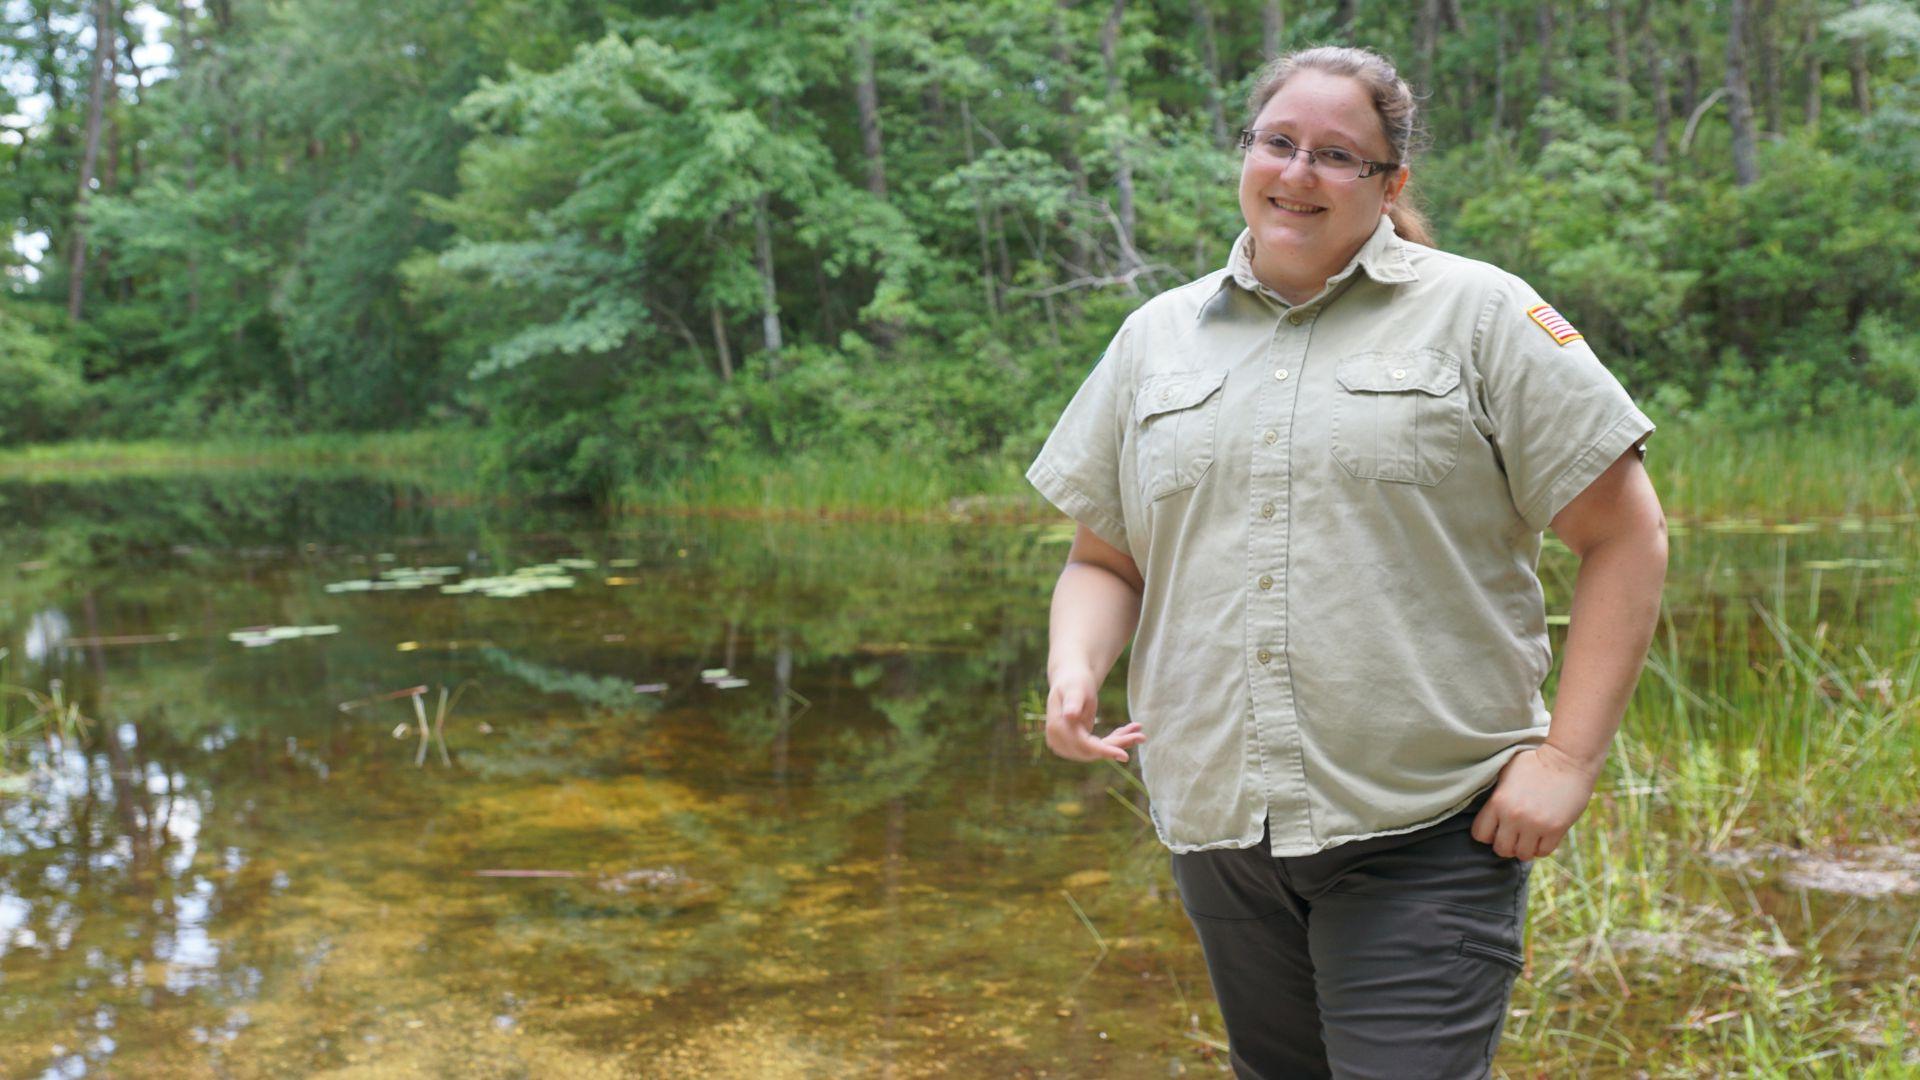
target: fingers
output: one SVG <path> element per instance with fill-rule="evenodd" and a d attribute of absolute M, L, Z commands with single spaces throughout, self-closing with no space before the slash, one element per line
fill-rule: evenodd
<path fill-rule="evenodd" d="M 1470 835 L 1478 842 L 1491 845 L 1496 835 L 1498 816 L 1490 800 L 1477 814 L 1470 829 Z"/>
<path fill-rule="evenodd" d="M 1145 736 L 1138 722 L 1130 722 L 1100 738 L 1098 741 L 1110 750 L 1104 755 L 1123 763 L 1129 758 L 1124 748 L 1138 745 L 1145 741 Z"/>
<path fill-rule="evenodd" d="M 1074 761 L 1093 761 L 1105 758 L 1121 762 L 1130 760 L 1125 748 L 1144 742 L 1145 736 L 1137 722 L 1124 725 L 1102 737 L 1093 736 L 1092 730 L 1097 704 L 1096 698 L 1078 686 L 1056 686 L 1049 695 L 1045 734 L 1048 747 L 1058 756 Z"/>

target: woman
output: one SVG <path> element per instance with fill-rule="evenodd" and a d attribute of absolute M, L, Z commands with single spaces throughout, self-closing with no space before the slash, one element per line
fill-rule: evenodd
<path fill-rule="evenodd" d="M 1551 853 L 1586 806 L 1650 641 L 1666 564 L 1665 519 L 1640 461 L 1651 425 L 1572 326 L 1516 277 L 1434 248 L 1407 197 L 1415 99 L 1387 60 L 1363 49 L 1319 48 L 1282 57 L 1264 71 L 1251 96 L 1238 196 L 1246 224 L 1224 268 L 1152 299 L 1128 318 L 1029 469 L 1028 480 L 1079 524 L 1052 602 L 1047 744 L 1069 760 L 1126 759 L 1138 746 L 1156 828 L 1205 954 L 1239 1077 L 1487 1075 L 1519 968 L 1529 861 Z M 1539 690 L 1551 663 L 1537 563 L 1542 530 L 1550 527 L 1580 559 L 1556 707 L 1550 716 Z M 1097 737 L 1093 727 L 1097 689 L 1130 638 L 1129 723 Z"/>

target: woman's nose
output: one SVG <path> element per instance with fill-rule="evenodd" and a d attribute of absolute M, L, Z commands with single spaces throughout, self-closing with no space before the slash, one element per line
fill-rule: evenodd
<path fill-rule="evenodd" d="M 1296 149 L 1293 156 L 1281 163 L 1280 170 L 1282 177 L 1299 184 L 1312 184 L 1318 181 L 1318 171 L 1311 165 L 1312 157 L 1307 152 Z"/>

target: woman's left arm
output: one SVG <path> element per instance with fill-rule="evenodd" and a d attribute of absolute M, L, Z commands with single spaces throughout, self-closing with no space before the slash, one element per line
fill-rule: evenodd
<path fill-rule="evenodd" d="M 1665 516 L 1638 454 L 1629 449 L 1551 519 L 1552 530 L 1580 560 L 1571 606 L 1568 634 L 1549 733 L 1543 746 L 1516 754 L 1501 771 L 1493 794 L 1475 819 L 1471 834 L 1505 857 L 1532 859 L 1552 853 L 1590 801 L 1608 750 L 1638 678 L 1657 620 L 1668 555 Z"/>

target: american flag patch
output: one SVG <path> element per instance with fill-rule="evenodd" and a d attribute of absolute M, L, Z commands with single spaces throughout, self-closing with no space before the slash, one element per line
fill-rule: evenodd
<path fill-rule="evenodd" d="M 1527 309 L 1527 315 L 1550 335 L 1560 347 L 1567 345 L 1574 341 L 1583 340 L 1584 336 L 1578 331 L 1550 305 L 1542 303 Z"/>

